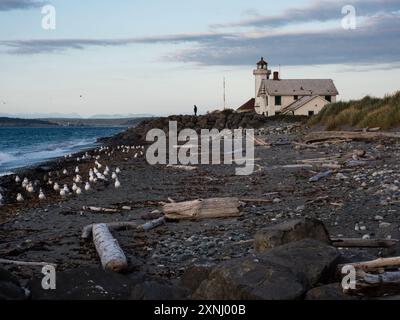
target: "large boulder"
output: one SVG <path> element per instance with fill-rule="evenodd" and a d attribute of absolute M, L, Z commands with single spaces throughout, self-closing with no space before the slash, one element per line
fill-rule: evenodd
<path fill-rule="evenodd" d="M 166 281 L 158 280 L 151 280 L 142 282 L 133 287 L 130 297 L 130 299 L 135 300 L 184 300 L 188 297 L 189 293 L 188 289 L 183 288 L 176 284 L 171 283 Z"/>
<path fill-rule="evenodd" d="M 307 292 L 305 299 L 308 300 L 356 300 L 360 299 L 358 297 L 347 294 L 344 293 L 342 287 L 340 283 L 333 283 L 322 286 L 316 287 Z"/>
<path fill-rule="evenodd" d="M 21 287 L 17 278 L 12 274 L 8 271 L 2 268 L 0 268 L 0 300 L 24 300 L 27 298 L 26 291 L 22 288 Z"/>
<path fill-rule="evenodd" d="M 331 271 L 335 269 L 339 256 L 338 250 L 322 242 L 310 239 L 306 239 L 301 241 L 290 243 L 273 249 L 257 256 L 247 257 L 226 261 L 215 267 L 210 274 L 207 280 L 203 281 L 192 297 L 199 299 L 233 299 L 291 300 L 302 298 L 307 291 L 318 283 L 327 279 Z"/>
<path fill-rule="evenodd" d="M 43 278 L 37 277 L 30 281 L 29 288 L 31 291 L 33 300 L 109 300 L 128 299 L 130 295 L 131 289 L 136 283 L 133 279 L 121 274 L 105 271 L 99 268 L 87 268 L 81 267 L 76 269 L 65 271 L 57 271 L 56 276 L 56 290 L 43 290 L 41 282 Z M 137 281 L 143 281 L 140 277 Z"/>
<path fill-rule="evenodd" d="M 325 243 L 330 244 L 330 239 L 329 234 L 322 222 L 316 219 L 306 218 L 301 219 L 295 219 L 275 225 L 264 228 L 260 230 L 256 233 L 254 245 L 256 252 L 261 252 L 291 242 L 309 238 L 318 240 Z"/>

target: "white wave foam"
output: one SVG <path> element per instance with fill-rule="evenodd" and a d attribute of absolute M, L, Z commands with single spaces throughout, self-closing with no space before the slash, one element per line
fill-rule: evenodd
<path fill-rule="evenodd" d="M 0 152 L 0 164 L 2 164 L 14 161 L 15 159 L 16 158 L 12 155 L 8 153 L 2 152 Z"/>

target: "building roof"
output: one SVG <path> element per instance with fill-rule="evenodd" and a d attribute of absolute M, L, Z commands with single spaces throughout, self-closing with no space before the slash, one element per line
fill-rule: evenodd
<path fill-rule="evenodd" d="M 317 99 L 325 100 L 327 104 L 328 103 L 330 102 L 317 95 L 312 95 L 314 96 L 304 96 L 294 101 L 294 102 L 282 109 L 281 113 L 286 113 L 294 111 L 300 108 L 309 102 L 313 100 L 319 98 Z"/>
<path fill-rule="evenodd" d="M 258 63 L 257 61 L 257 65 L 259 65 L 264 66 L 268 64 L 264 59 L 262 56 L 261 59 Z"/>
<path fill-rule="evenodd" d="M 268 79 L 263 81 L 263 86 L 268 95 L 273 95 L 271 96 L 280 95 L 287 95 L 291 96 L 296 95 L 302 96 L 323 95 L 338 95 L 338 92 L 333 82 L 333 80 L 329 79 L 292 79 L 274 80 Z"/>
<path fill-rule="evenodd" d="M 256 99 L 252 98 L 249 100 L 237 109 L 237 111 L 242 112 L 254 111 L 255 109 L 255 100 Z"/>

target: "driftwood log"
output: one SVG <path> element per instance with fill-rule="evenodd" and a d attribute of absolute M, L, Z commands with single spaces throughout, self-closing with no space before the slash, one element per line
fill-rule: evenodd
<path fill-rule="evenodd" d="M 195 220 L 200 219 L 214 218 L 231 217 L 235 217 L 240 216 L 239 207 L 239 198 L 211 198 L 209 199 L 200 199 L 196 200 L 177 203 L 170 203 L 164 204 L 163 209 L 164 214 L 167 219 L 177 220 L 184 219 L 191 219 Z"/>
<path fill-rule="evenodd" d="M 45 266 L 50 265 L 56 267 L 57 265 L 53 263 L 45 262 L 36 262 L 18 261 L 14 260 L 2 259 L 0 257 L 0 264 L 12 264 L 20 266 Z"/>
<path fill-rule="evenodd" d="M 369 239 L 347 238 L 331 238 L 331 242 L 333 246 L 345 248 L 345 247 L 376 248 L 390 248 L 396 245 L 399 241 L 394 239 L 389 240 L 385 239 Z"/>
<path fill-rule="evenodd" d="M 394 267 L 400 267 L 400 257 L 391 257 L 389 258 L 381 258 L 374 260 L 347 264 L 347 265 L 351 265 L 356 269 L 367 271 L 379 270 L 383 268 Z M 339 265 L 338 267 L 340 271 L 344 265 Z"/>
<path fill-rule="evenodd" d="M 400 139 L 400 133 L 384 132 L 363 132 L 341 131 L 322 131 L 320 132 L 313 132 L 306 135 L 305 140 L 306 143 L 313 143 L 318 142 L 338 139 L 347 140 L 351 140 L 370 141 L 377 140 L 385 138 L 393 138 Z"/>
<path fill-rule="evenodd" d="M 135 229 L 143 231 L 148 231 L 165 223 L 165 217 L 161 217 L 159 218 L 151 221 L 141 225 L 140 226 L 137 222 L 127 221 L 116 222 L 104 223 L 108 228 L 110 230 L 122 230 Z M 86 226 L 85 226 L 82 231 L 81 238 L 85 240 L 89 239 L 92 235 L 93 227 L 96 224 L 91 224 Z"/>
<path fill-rule="evenodd" d="M 113 237 L 108 228 L 106 224 L 94 224 L 93 227 L 93 240 L 97 251 L 101 260 L 102 265 L 104 269 L 116 272 L 121 272 L 127 269 L 128 266 L 126 257 L 124 253 L 120 247 L 117 240 Z"/>

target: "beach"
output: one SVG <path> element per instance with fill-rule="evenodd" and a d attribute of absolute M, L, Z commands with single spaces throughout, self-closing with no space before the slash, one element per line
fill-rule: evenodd
<path fill-rule="evenodd" d="M 71 174 L 62 175 L 64 169 L 72 173 L 78 165 L 80 174 L 85 177 L 94 163 L 94 159 L 77 161 L 85 152 L 76 154 L 66 159 L 62 158 L 18 173 L 22 180 L 26 175 L 32 181 L 38 180 L 47 198 L 42 201 L 28 195 L 22 204 L 13 200 L 20 189 L 14 181 L 15 175 L 1 178 L 1 186 L 5 189 L 6 203 L 0 210 L 0 256 L 5 259 L 24 261 L 44 261 L 57 264 L 57 274 L 60 279 L 58 290 L 44 292 L 39 286 L 42 275 L 39 267 L 4 266 L 32 290 L 32 299 L 79 299 L 94 298 L 99 299 L 190 298 L 212 268 L 221 263 L 255 255 L 253 240 L 257 230 L 293 219 L 316 218 L 324 223 L 332 238 L 361 238 L 366 235 L 372 238 L 395 237 L 399 230 L 400 218 L 396 213 L 399 209 L 400 167 L 397 160 L 400 152 L 398 141 L 342 141 L 338 143 L 327 142 L 311 148 L 301 144 L 309 130 L 299 123 L 278 122 L 265 124 L 256 130 L 257 137 L 267 143 L 255 146 L 255 172 L 247 176 L 237 176 L 233 165 L 198 165 L 192 170 L 162 165 L 149 165 L 143 155 L 135 157 L 144 141 L 132 139 L 129 145 L 136 147 L 125 153 L 118 145 L 126 145 L 129 137 L 123 134 L 107 141 L 109 148 L 103 151 L 98 149 L 87 151 L 90 156 L 100 155 L 99 162 L 113 171 L 118 167 L 122 172 L 117 175 L 122 187 L 115 189 L 112 179 L 92 185 L 92 190 L 62 198 L 42 181 L 51 171 L 53 180 L 71 185 Z M 121 230 L 113 232 L 128 260 L 129 270 L 123 275 L 104 273 L 101 269 L 99 258 L 92 241 L 83 241 L 80 236 L 84 226 L 94 223 L 130 221 L 142 224 L 161 216 L 162 203 L 172 200 L 177 202 L 215 197 L 237 197 L 241 202 L 239 217 L 186 221 L 171 221 L 151 231 Z M 360 261 L 372 259 L 385 254 L 381 249 L 352 249 L 341 249 L 341 261 Z M 310 183 L 310 177 L 328 170 L 321 165 L 327 161 L 309 163 L 305 160 L 323 158 L 339 164 L 326 178 Z M 364 150 L 366 155 L 358 165 L 349 165 L 347 156 L 355 150 Z M 94 212 L 83 208 L 92 206 L 117 209 L 116 212 Z M 88 283 L 92 279 L 96 284 Z"/>

